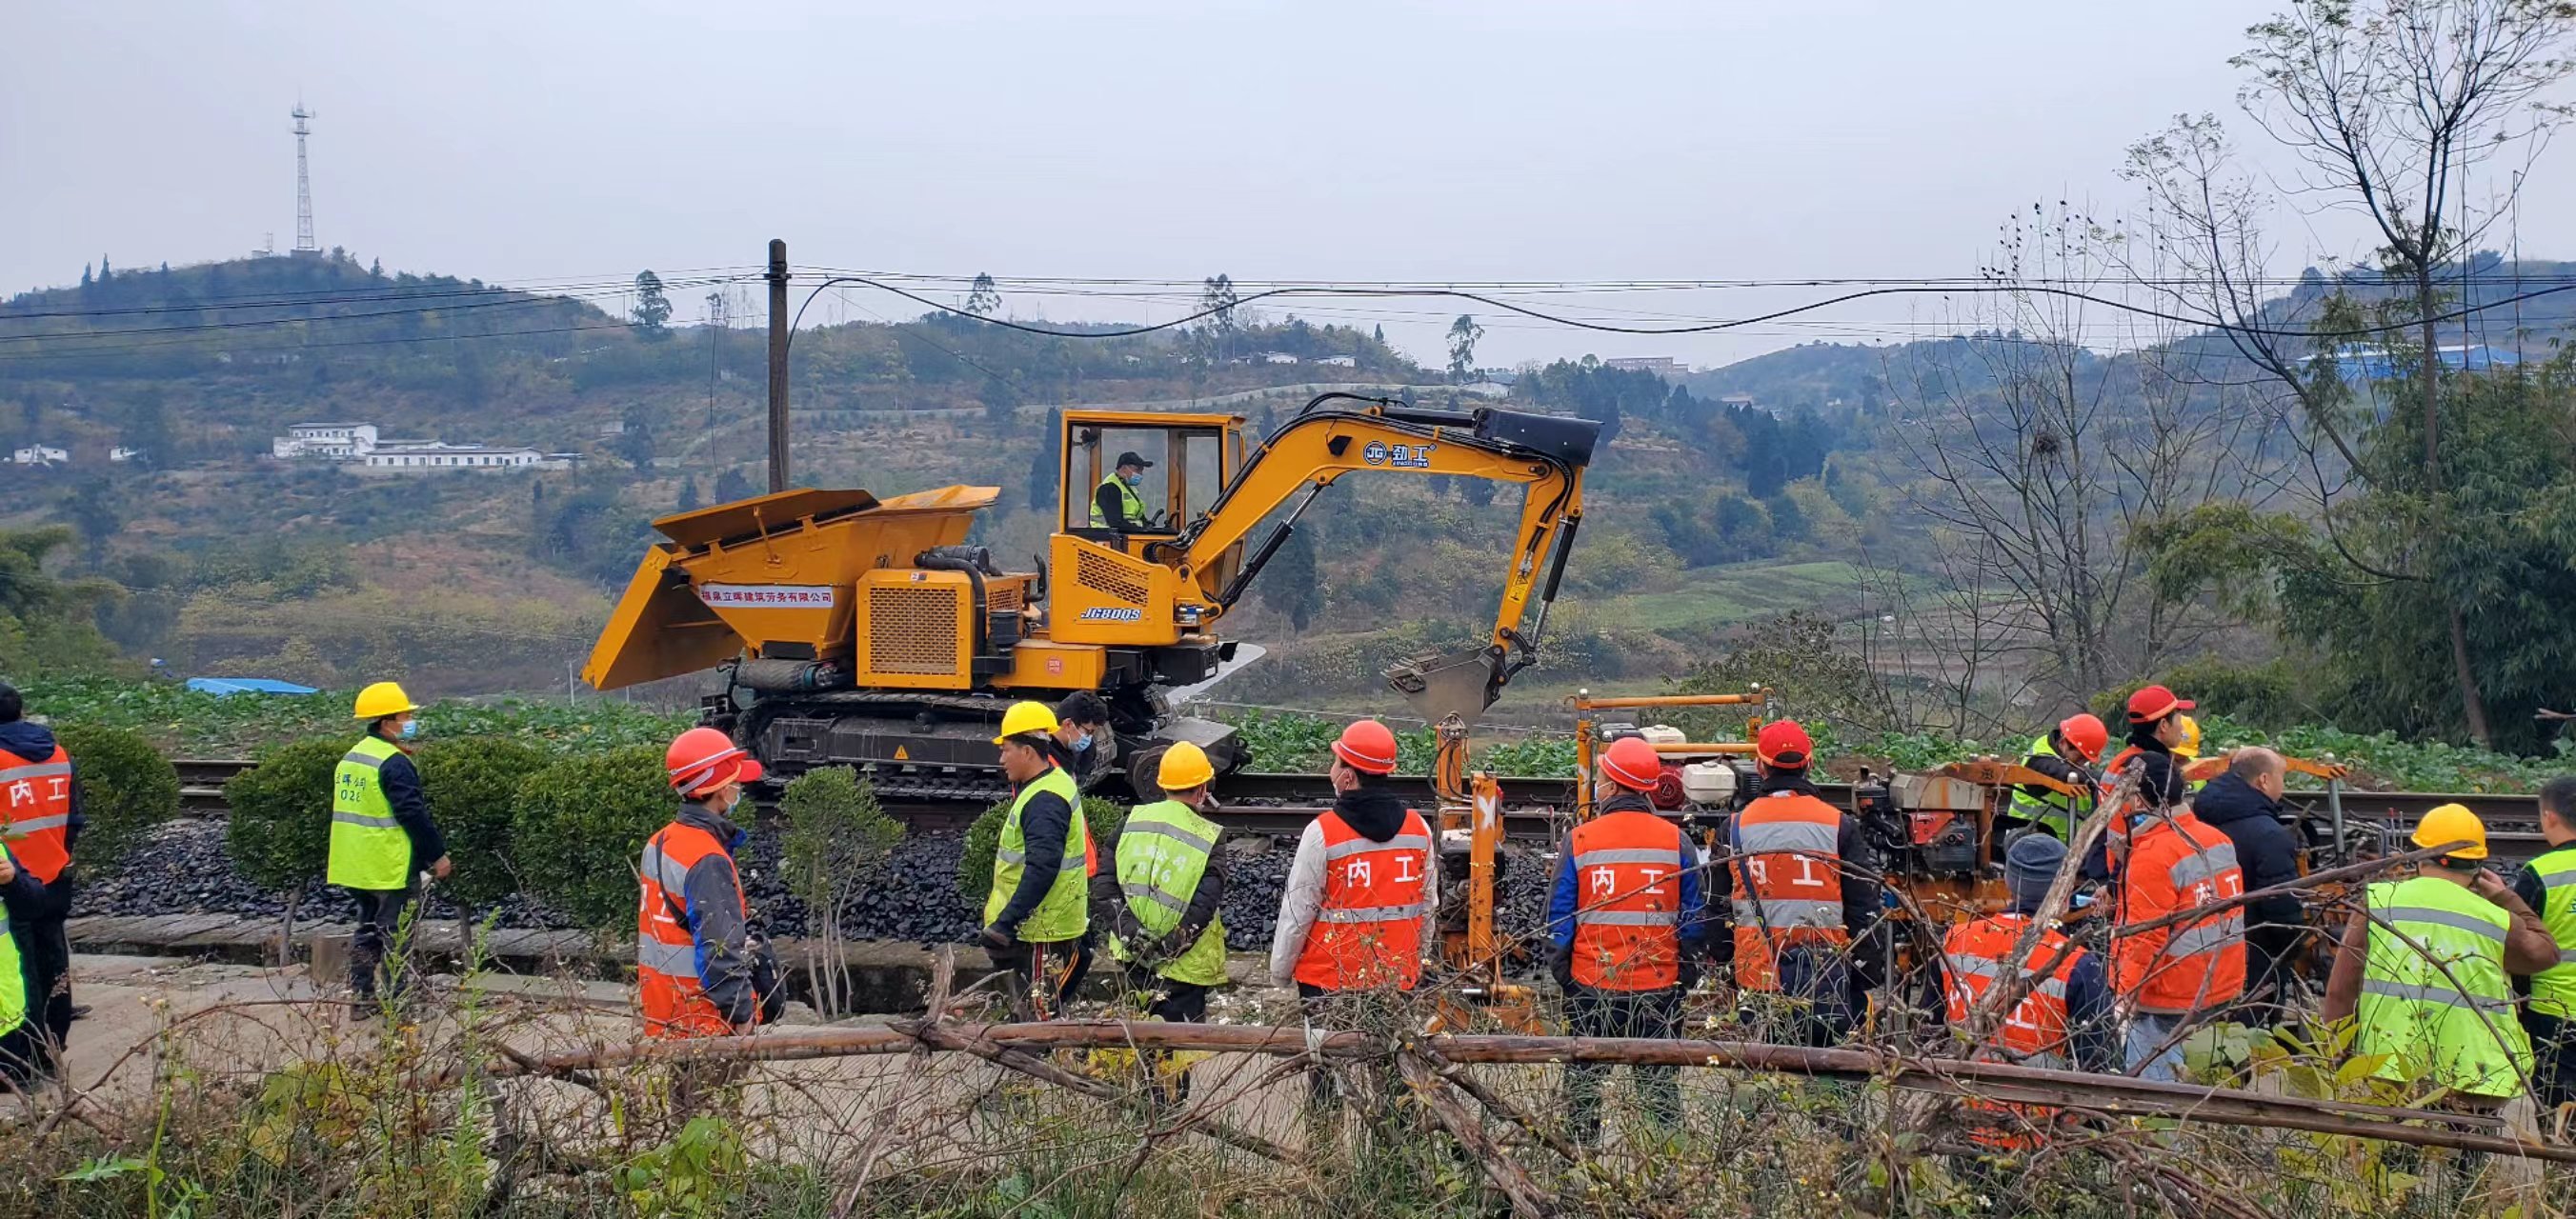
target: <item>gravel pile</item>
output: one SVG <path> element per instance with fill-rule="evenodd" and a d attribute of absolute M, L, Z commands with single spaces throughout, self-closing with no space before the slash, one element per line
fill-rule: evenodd
<path fill-rule="evenodd" d="M 224 852 L 223 822 L 191 819 L 168 823 L 135 851 L 119 875 L 81 885 L 73 915 L 152 916 L 199 913 L 278 918 L 284 902 L 236 876 Z M 958 895 L 956 877 L 965 839 L 959 831 L 917 831 L 906 835 L 891 857 L 872 872 L 838 920 L 850 938 L 931 944 L 968 942 L 977 930 L 981 911 Z M 1268 947 L 1293 853 L 1294 842 L 1253 834 L 1230 836 L 1223 848 L 1230 883 L 1223 909 L 1229 949 L 1254 952 Z M 752 911 L 776 937 L 809 936 L 814 922 L 805 904 L 788 895 L 779 871 L 779 837 L 768 829 L 755 829 L 738 857 Z M 1506 855 L 1499 922 L 1510 932 L 1534 933 L 1545 917 L 1548 860 L 1517 852 Z M 298 904 L 298 921 L 345 922 L 354 917 L 353 905 L 338 890 L 315 882 Z M 569 922 L 532 899 L 515 896 L 502 903 L 497 923 L 510 928 L 563 928 Z M 453 905 L 432 893 L 430 917 L 459 917 Z"/>

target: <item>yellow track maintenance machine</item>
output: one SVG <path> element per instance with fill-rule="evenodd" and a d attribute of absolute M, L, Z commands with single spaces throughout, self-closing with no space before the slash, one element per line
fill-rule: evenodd
<path fill-rule="evenodd" d="M 1323 489 L 1354 471 L 1484 478 L 1525 488 L 1503 590 L 1490 636 L 1470 649 L 1399 664 L 1388 676 L 1430 718 L 1479 716 L 1535 654 L 1582 512 L 1582 478 L 1598 437 L 1594 421 L 1497 409 L 1445 410 L 1347 394 L 1322 394 L 1252 447 L 1240 415 L 1096 410 L 1061 412 L 1058 519 L 1039 571 L 1007 572 L 967 539 L 977 514 L 999 499 L 997 487 L 956 486 L 880 499 L 862 490 L 794 489 L 667 517 L 598 640 L 583 676 L 601 691 L 717 668 L 725 689 L 703 700 L 706 722 L 728 730 L 780 778 L 821 766 L 857 765 L 891 798 L 989 800 L 1006 791 L 988 740 L 1009 701 L 1095 690 L 1107 701 L 1127 773 L 1150 775 L 1161 746 L 1184 738 L 1201 744 L 1224 771 L 1247 761 L 1230 726 L 1172 715 L 1163 691 L 1211 678 L 1237 647 L 1215 631 Z M 1122 532 L 1093 526 L 1092 497 L 1125 453 L 1152 461 L 1145 522 Z M 1246 557 L 1249 535 L 1281 508 L 1285 513 Z"/>

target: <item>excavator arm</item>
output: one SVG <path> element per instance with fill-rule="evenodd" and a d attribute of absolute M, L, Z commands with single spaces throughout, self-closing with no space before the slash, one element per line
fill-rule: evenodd
<path fill-rule="evenodd" d="M 1181 580 L 1209 598 L 1211 621 L 1231 608 L 1296 529 L 1298 519 L 1324 489 L 1355 470 L 1481 478 L 1525 487 L 1500 603 L 1487 642 L 1467 652 L 1406 662 L 1388 675 L 1409 696 L 1427 696 L 1441 713 L 1481 714 L 1511 675 L 1535 662 L 1538 642 L 1582 513 L 1582 478 L 1596 442 L 1599 424 L 1589 420 L 1483 408 L 1462 411 L 1413 407 L 1397 401 L 1338 393 L 1319 396 L 1265 440 L 1210 509 L 1170 541 L 1147 544 L 1142 558 L 1172 566 Z M 1231 580 L 1215 585 L 1223 558 L 1283 504 L 1289 508 Z M 1470 707 L 1449 706 L 1464 696 L 1438 693 L 1444 674 L 1462 690 L 1481 687 L 1482 701 Z M 1525 636 L 1519 628 L 1535 594 L 1539 615 Z"/>

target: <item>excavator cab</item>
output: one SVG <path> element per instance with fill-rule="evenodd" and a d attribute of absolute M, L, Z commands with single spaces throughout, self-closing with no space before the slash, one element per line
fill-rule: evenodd
<path fill-rule="evenodd" d="M 1242 561 L 1240 543 L 1214 556 L 1203 571 L 1176 570 L 1163 559 L 1221 498 L 1246 464 L 1244 419 L 1230 414 L 1127 411 L 1068 411 L 1061 416 L 1060 521 L 1048 558 L 1051 636 L 1067 643 L 1170 648 L 1196 633 L 1198 608 L 1215 617 L 1202 586 L 1230 584 Z M 1119 461 L 1131 455 L 1150 463 L 1123 496 L 1117 488 Z M 1123 520 L 1127 505 L 1142 501 L 1142 521 Z"/>

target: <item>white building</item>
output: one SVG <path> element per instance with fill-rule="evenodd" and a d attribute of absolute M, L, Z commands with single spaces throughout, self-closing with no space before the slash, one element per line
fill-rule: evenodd
<path fill-rule="evenodd" d="M 272 438 L 272 455 L 280 459 L 311 457 L 338 460 L 353 460 L 362 458 L 379 445 L 375 425 L 364 423 L 300 423 L 290 425 L 287 436 Z"/>
<path fill-rule="evenodd" d="M 117 446 L 108 449 L 108 458 L 111 463 L 127 463 L 140 458 L 143 454 L 143 449 L 127 446 Z"/>
<path fill-rule="evenodd" d="M 532 448 L 473 445 L 452 445 L 437 441 L 374 446 L 363 458 L 364 467 L 370 471 L 423 472 L 463 469 L 563 469 L 569 467 L 568 455 L 543 453 Z"/>
<path fill-rule="evenodd" d="M 1667 356 L 1650 357 L 1615 357 L 1602 361 L 1605 366 L 1613 369 L 1649 372 L 1673 381 L 1689 374 L 1690 368 L 1678 360 Z"/>
<path fill-rule="evenodd" d="M 1325 356 L 1315 360 L 1318 364 L 1341 367 L 1356 367 L 1356 357 L 1346 355 Z"/>
<path fill-rule="evenodd" d="M 14 450 L 12 461 L 20 465 L 46 465 L 69 462 L 69 453 L 63 449 L 39 444 Z"/>
<path fill-rule="evenodd" d="M 1299 362 L 1299 357 L 1290 353 L 1273 351 L 1263 353 L 1261 359 L 1265 362 L 1271 364 L 1295 364 Z"/>

